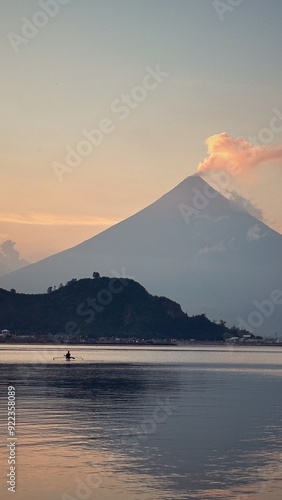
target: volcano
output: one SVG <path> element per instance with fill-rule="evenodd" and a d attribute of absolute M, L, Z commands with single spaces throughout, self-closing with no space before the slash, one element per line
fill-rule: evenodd
<path fill-rule="evenodd" d="M 190 315 L 204 313 L 212 320 L 224 319 L 229 324 L 244 327 L 255 333 L 268 335 L 281 330 L 282 288 L 281 258 L 282 252 L 282 236 L 262 222 L 230 201 L 204 181 L 200 176 L 189 176 L 182 182 L 155 202 L 132 216 L 74 247 L 51 256 L 0 278 L 0 287 L 8 289 L 15 288 L 17 292 L 34 293 L 45 292 L 49 286 L 64 284 L 73 278 L 91 277 L 94 270 L 102 275 L 130 277 L 139 282 L 152 294 L 166 296 L 180 303 L 184 311 Z"/>

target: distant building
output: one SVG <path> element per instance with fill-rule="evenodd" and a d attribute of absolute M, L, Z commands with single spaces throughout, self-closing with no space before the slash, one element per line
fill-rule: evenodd
<path fill-rule="evenodd" d="M 2 329 L 4 330 L 1 330 L 0 337 L 0 339 L 5 339 L 10 335 L 10 331 L 6 329 Z"/>
<path fill-rule="evenodd" d="M 226 339 L 226 343 L 238 343 L 239 339 L 238 337 L 230 337 Z"/>
<path fill-rule="evenodd" d="M 10 333 L 10 331 L 6 329 L 2 329 L 4 330 L 1 330 L 1 333 L 5 335 L 9 335 Z"/>

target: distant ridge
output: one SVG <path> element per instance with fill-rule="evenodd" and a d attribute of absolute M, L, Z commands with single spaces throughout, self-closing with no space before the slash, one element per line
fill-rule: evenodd
<path fill-rule="evenodd" d="M 13 288 L 21 292 L 45 292 L 49 286 L 65 283 L 74 276 L 79 278 L 92 276 L 93 270 L 109 276 L 124 274 L 139 281 L 150 293 L 167 296 L 177 301 L 188 314 L 199 314 L 204 312 L 212 319 L 226 319 L 229 324 L 238 324 L 238 316 L 248 322 L 249 315 L 258 308 L 253 303 L 268 300 L 272 291 L 282 286 L 281 256 L 282 252 L 282 236 L 248 213 L 243 211 L 210 186 L 200 176 L 190 176 L 159 199 L 139 212 L 88 240 L 74 247 L 0 278 L 0 287 L 8 289 Z M 270 316 L 261 313 L 262 317 L 255 322 L 255 314 L 250 317 L 254 333 L 270 333 L 281 329 L 281 306 L 276 305 Z"/>

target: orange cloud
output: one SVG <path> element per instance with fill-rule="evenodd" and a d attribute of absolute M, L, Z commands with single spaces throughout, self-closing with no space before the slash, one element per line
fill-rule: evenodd
<path fill-rule="evenodd" d="M 197 172 L 200 173 L 204 173 L 210 171 L 218 171 L 227 170 L 230 174 L 237 175 L 255 167 L 267 163 L 282 163 L 282 146 L 255 146 L 241 137 L 234 139 L 225 132 L 214 135 L 206 139 L 205 143 L 207 144 L 209 156 L 206 157 L 202 163 L 200 163 Z"/>
<path fill-rule="evenodd" d="M 0 222 L 7 222 L 12 223 L 29 225 L 48 226 L 109 226 L 119 222 L 118 220 L 106 219 L 107 218 L 98 217 L 76 216 L 78 217 L 73 216 L 57 215 L 52 214 L 44 213 L 29 214 L 23 215 L 16 213 L 11 213 L 7 214 L 3 213 L 0 213 Z"/>

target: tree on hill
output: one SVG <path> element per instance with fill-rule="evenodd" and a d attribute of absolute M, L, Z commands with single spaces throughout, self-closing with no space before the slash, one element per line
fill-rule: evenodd
<path fill-rule="evenodd" d="M 66 283 L 66 286 L 72 285 L 74 283 L 78 281 L 76 280 L 78 279 L 74 278 L 70 280 Z"/>

